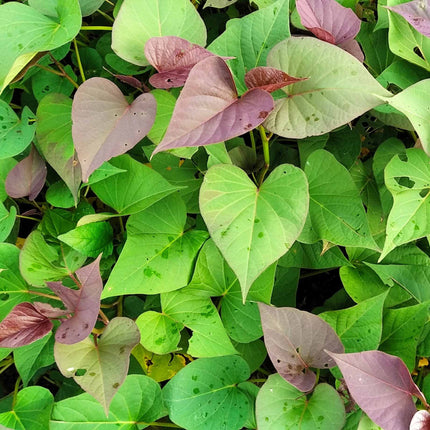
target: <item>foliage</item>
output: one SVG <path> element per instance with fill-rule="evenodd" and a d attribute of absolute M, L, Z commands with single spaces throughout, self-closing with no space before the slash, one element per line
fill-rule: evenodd
<path fill-rule="evenodd" d="M 144 428 L 227 429 L 356 430 L 366 428 L 422 430 L 429 427 L 430 285 L 430 14 L 426 1 L 278 0 L 172 0 L 31 0 L 0 2 L 0 40 L 4 51 L 0 69 L 0 394 L 0 427 L 14 429 Z"/>

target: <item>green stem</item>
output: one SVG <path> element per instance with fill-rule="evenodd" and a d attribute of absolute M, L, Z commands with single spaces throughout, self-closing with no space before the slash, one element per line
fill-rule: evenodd
<path fill-rule="evenodd" d="M 17 214 L 16 217 L 18 218 L 30 220 L 38 222 L 40 222 L 40 220 L 32 217 L 21 215 Z"/>
<path fill-rule="evenodd" d="M 63 76 L 63 73 L 61 72 L 56 71 L 52 69 L 41 64 L 36 63 L 35 66 L 50 73 L 54 74 L 58 76 Z"/>
<path fill-rule="evenodd" d="M 259 130 L 261 141 L 262 141 L 263 151 L 264 160 L 265 164 L 261 172 L 258 184 L 259 188 L 261 186 L 264 180 L 264 178 L 269 168 L 270 164 L 269 142 L 268 138 L 265 131 L 264 127 L 260 125 L 258 128 Z"/>
<path fill-rule="evenodd" d="M 264 369 L 260 367 L 260 368 L 257 369 L 259 373 L 261 373 L 267 376 L 270 376 L 270 373 Z"/>
<path fill-rule="evenodd" d="M 302 275 L 300 275 L 300 279 L 306 278 L 314 276 L 331 271 L 331 270 L 335 270 L 335 268 L 330 268 L 332 269 L 328 269 L 316 270 L 312 272 L 307 273 Z"/>
<path fill-rule="evenodd" d="M 15 384 L 13 397 L 12 406 L 12 411 L 14 408 L 16 403 L 18 391 L 19 391 L 19 387 L 21 382 L 21 378 L 19 375 L 18 377 Z"/>
<path fill-rule="evenodd" d="M 117 303 L 117 316 L 119 317 L 123 316 L 123 296 L 120 296 L 120 297 Z"/>
<path fill-rule="evenodd" d="M 114 19 L 101 10 L 99 9 L 96 11 L 101 14 L 104 18 L 110 22 L 114 23 Z"/>
<path fill-rule="evenodd" d="M 79 29 L 82 31 L 99 30 L 112 31 L 112 26 L 83 26 Z"/>
<path fill-rule="evenodd" d="M 125 230 L 123 222 L 122 217 L 119 217 L 119 222 L 122 235 L 123 234 L 125 233 Z"/>
<path fill-rule="evenodd" d="M 250 134 L 251 144 L 253 151 L 256 152 L 256 147 L 255 138 L 252 130 L 248 133 Z"/>
<path fill-rule="evenodd" d="M 62 76 L 65 78 L 77 89 L 79 88 L 79 85 L 67 74 L 61 64 L 56 60 L 54 56 L 50 53 L 50 56 L 51 58 L 59 69 L 61 73 L 61 77 Z M 51 70 L 49 70 L 53 72 L 55 71 Z M 39 65 L 38 65 L 39 67 L 41 66 Z"/>
<path fill-rule="evenodd" d="M 183 428 L 173 423 L 154 422 L 151 423 L 136 423 L 139 424 L 145 424 L 149 427 L 157 427 L 174 428 Z"/>
<path fill-rule="evenodd" d="M 268 380 L 264 378 L 255 378 L 253 379 L 249 379 L 248 382 L 255 383 L 264 383 Z"/>
<path fill-rule="evenodd" d="M 40 292 L 32 290 L 27 290 L 28 293 L 43 297 L 48 298 L 53 300 L 62 301 L 59 297 L 55 296 Z"/>
<path fill-rule="evenodd" d="M 81 60 L 77 43 L 76 38 L 74 38 L 73 41 L 75 51 L 77 60 L 78 66 L 83 83 L 86 80 Z"/>

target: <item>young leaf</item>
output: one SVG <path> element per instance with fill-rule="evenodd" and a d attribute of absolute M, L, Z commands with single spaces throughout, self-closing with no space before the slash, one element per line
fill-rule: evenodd
<path fill-rule="evenodd" d="M 352 397 L 368 416 L 378 425 L 386 429 L 395 430 L 403 430 L 408 428 L 416 409 L 412 396 L 416 396 L 426 404 L 424 396 L 412 380 L 408 370 L 400 358 L 378 351 L 369 351 L 347 354 L 340 354 L 327 351 L 328 354 L 334 358 L 342 373 Z"/>
<path fill-rule="evenodd" d="M 71 345 L 56 342 L 54 349 L 55 360 L 62 374 L 68 378 L 72 377 L 84 390 L 95 398 L 103 407 L 106 415 L 108 415 L 110 402 L 127 375 L 129 364 L 129 355 L 134 346 L 138 344 L 140 337 L 138 328 L 130 318 L 118 317 L 111 320 L 96 344 L 89 338 Z"/>
<path fill-rule="evenodd" d="M 63 286 L 60 282 L 48 282 L 47 285 L 53 291 L 62 299 L 69 312 L 75 314 L 70 318 L 62 321 L 60 326 L 57 330 L 55 336 L 56 341 L 65 344 L 74 344 L 88 337 L 96 323 L 100 307 L 100 298 L 103 287 L 99 266 L 101 254 L 95 261 L 88 265 L 83 267 L 76 271 L 77 277 L 81 284 L 80 289 L 76 290 Z"/>
<path fill-rule="evenodd" d="M 83 182 L 88 182 L 88 176 L 105 162 L 116 156 L 123 154 L 134 147 L 146 135 L 153 125 L 156 113 L 156 102 L 151 93 L 142 94 L 135 99 L 130 106 L 117 86 L 107 79 L 95 77 L 84 82 L 77 91 L 74 97 L 72 108 L 72 132 L 73 140 L 81 166 Z"/>
<path fill-rule="evenodd" d="M 410 424 L 409 430 L 426 430 L 429 428 L 430 424 L 430 414 L 428 411 L 424 410 L 418 410 L 414 415 Z"/>
<path fill-rule="evenodd" d="M 6 179 L 5 184 L 6 191 L 8 195 L 14 198 L 20 198 L 28 196 L 29 200 L 34 200 L 40 192 L 44 186 L 47 172 L 47 169 L 44 161 L 33 146 L 28 156 L 20 161 L 9 173 Z"/>
<path fill-rule="evenodd" d="M 311 397 L 308 398 L 302 393 L 283 379 L 279 374 L 272 374 L 261 388 L 257 396 L 256 405 L 256 409 L 257 425 L 259 430 L 312 430 L 316 429 L 323 430 L 340 430 L 344 428 L 345 420 L 345 409 L 342 401 L 339 395 L 334 388 L 325 383 L 321 383 L 317 385 Z"/>
<path fill-rule="evenodd" d="M 29 344 L 43 337 L 50 332 L 53 326 L 49 318 L 42 314 L 37 308 L 37 304 L 33 304 L 25 302 L 17 305 L 12 310 L 0 324 L 0 347 L 8 347 L 13 348 Z"/>
<path fill-rule="evenodd" d="M 153 155 L 160 151 L 182 147 L 201 146 L 219 142 L 241 135 L 261 124 L 273 108 L 273 100 L 270 94 L 260 89 L 252 89 L 239 99 L 232 75 L 227 65 L 221 58 L 213 56 L 204 59 L 194 66 L 177 101 L 169 126 L 163 139 L 154 151 Z"/>
<path fill-rule="evenodd" d="M 423 0 L 413 0 L 408 2 L 400 4 L 395 5 L 387 8 L 392 11 L 395 12 L 405 18 L 415 29 L 426 37 L 430 37 L 430 14 L 429 5 L 427 1 Z"/>
<path fill-rule="evenodd" d="M 191 69 L 200 61 L 209 56 L 215 55 L 201 46 L 193 44 L 186 40 L 175 36 L 164 36 L 150 38 L 145 45 L 145 55 L 150 64 L 159 72 L 151 76 L 149 81 L 152 86 L 165 89 L 183 86 L 188 76 Z"/>
<path fill-rule="evenodd" d="M 230 165 L 213 165 L 206 174 L 200 193 L 200 207 L 202 216 L 215 243 L 240 282 L 244 301 L 253 282 L 265 269 L 284 254 L 292 245 L 302 230 L 308 208 L 308 197 L 307 183 L 303 171 L 291 165 L 283 164 L 274 170 L 258 190 L 254 184 L 240 168 Z"/>
<path fill-rule="evenodd" d="M 260 66 L 253 69 L 246 73 L 245 78 L 244 76 L 246 86 L 250 89 L 255 88 L 259 88 L 269 92 L 272 92 L 291 84 L 308 79 L 306 78 L 296 78 L 288 75 L 284 72 L 275 68 L 267 67 Z"/>
<path fill-rule="evenodd" d="M 247 380 L 249 376 L 249 368 L 244 360 L 236 356 L 226 356 L 224 357 L 206 358 L 193 361 L 175 375 L 163 389 L 163 395 L 169 410 L 169 416 L 174 423 L 189 430 L 210 429 L 222 429 L 237 430 L 242 429 L 248 414 L 249 406 L 249 401 L 246 394 L 241 388 L 240 383 Z"/>
<path fill-rule="evenodd" d="M 309 79 L 294 84 L 281 89 L 286 93 L 286 97 L 276 100 L 274 109 L 265 122 L 264 126 L 269 130 L 284 137 L 291 138 L 302 138 L 315 135 L 321 135 L 351 121 L 368 110 L 384 102 L 384 98 L 391 97 L 391 93 L 387 91 L 376 81 L 359 61 L 338 47 L 310 37 L 292 37 L 274 46 L 267 58 L 267 65 L 281 70 L 291 76 L 309 76 Z"/>
<path fill-rule="evenodd" d="M 206 45 L 206 29 L 203 21 L 193 5 L 187 0 L 155 0 L 131 0 L 124 0 L 112 29 L 112 48 L 117 55 L 130 63 L 144 66 L 149 64 L 144 54 L 144 48 L 147 41 L 152 37 L 170 35 L 181 37 L 202 46 Z M 155 13 L 147 13 L 151 10 Z"/>
<path fill-rule="evenodd" d="M 336 366 L 333 359 L 326 353 L 325 349 L 343 352 L 344 348 L 341 341 L 330 325 L 317 316 L 307 312 L 288 307 L 278 308 L 259 303 L 265 344 L 270 358 L 276 369 L 283 378 L 299 390 L 303 392 L 309 392 L 314 386 L 316 377 L 310 367 L 323 369 Z"/>

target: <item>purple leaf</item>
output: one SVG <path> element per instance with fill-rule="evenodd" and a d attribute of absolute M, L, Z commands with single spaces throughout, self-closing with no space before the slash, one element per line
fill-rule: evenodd
<path fill-rule="evenodd" d="M 137 89 L 142 89 L 142 83 L 136 78 L 132 76 L 117 74 L 113 75 L 119 80 L 124 83 Z"/>
<path fill-rule="evenodd" d="M 424 410 L 420 410 L 415 413 L 410 424 L 409 430 L 426 430 L 430 429 L 430 414 L 428 411 Z"/>
<path fill-rule="evenodd" d="M 301 391 L 308 392 L 314 387 L 316 376 L 309 368 L 330 368 L 335 366 L 335 362 L 324 350 L 329 348 L 343 353 L 344 348 L 339 338 L 330 325 L 317 316 L 307 312 L 288 307 L 278 308 L 259 303 L 259 307 L 262 323 L 265 344 L 270 358 L 278 373 L 288 382 Z"/>
<path fill-rule="evenodd" d="M 364 55 L 359 44 L 355 39 L 351 39 L 340 44 L 338 46 L 355 57 L 361 62 L 365 61 L 364 60 Z"/>
<path fill-rule="evenodd" d="M 154 123 L 156 112 L 156 101 L 152 94 L 148 93 L 138 96 L 130 106 L 117 86 L 109 80 L 96 77 L 85 81 L 79 88 L 74 97 L 72 109 L 72 136 L 82 170 L 82 180 L 87 183 L 89 175 L 106 161 L 116 156 L 123 154 L 135 146 L 149 131 Z"/>
<path fill-rule="evenodd" d="M 17 347 L 27 345 L 43 337 L 50 332 L 53 326 L 49 318 L 38 311 L 38 309 L 32 303 L 24 302 L 15 306 L 7 316 L 3 320 L 0 324 L 0 347 L 14 348 Z"/>
<path fill-rule="evenodd" d="M 156 148 L 152 155 L 164 150 L 181 147 L 201 146 L 219 142 L 238 136 L 254 128 L 263 122 L 274 106 L 274 101 L 269 93 L 260 89 L 251 89 L 239 99 L 232 75 L 226 63 L 220 58 L 215 56 L 206 58 L 194 66 L 176 103 L 173 114 L 164 138 Z"/>
<path fill-rule="evenodd" d="M 406 366 L 400 358 L 378 351 L 367 351 L 358 353 L 339 354 L 327 352 L 334 358 L 342 373 L 349 390 L 355 401 L 372 421 L 386 430 L 403 430 L 408 428 L 416 409 L 412 396 L 416 396 L 426 404 L 424 396 L 413 381 Z"/>
<path fill-rule="evenodd" d="M 70 312 L 67 308 L 66 310 L 51 306 L 50 304 L 46 303 L 38 302 L 34 302 L 33 305 L 38 312 L 43 315 L 49 318 L 56 318 L 70 314 Z"/>
<path fill-rule="evenodd" d="M 245 83 L 248 89 L 259 88 L 269 92 L 272 92 L 291 84 L 304 80 L 309 78 L 297 78 L 290 76 L 284 72 L 278 69 L 270 67 L 262 67 L 257 67 L 251 70 L 245 74 Z"/>
<path fill-rule="evenodd" d="M 387 8 L 392 11 L 399 14 L 403 17 L 420 33 L 427 37 L 430 37 L 430 13 L 428 0 L 414 0 L 409 2 L 400 4 L 393 6 Z"/>
<path fill-rule="evenodd" d="M 63 320 L 55 335 L 56 341 L 65 344 L 73 344 L 79 342 L 88 337 L 96 323 L 100 307 L 100 298 L 103 286 L 100 274 L 99 266 L 101 254 L 94 262 L 77 270 L 76 274 L 81 284 L 81 288 L 78 291 L 64 286 L 59 282 L 47 282 L 48 287 L 60 297 L 70 312 L 75 314 L 70 318 Z"/>
<path fill-rule="evenodd" d="M 34 200 L 43 188 L 46 179 L 47 169 L 44 161 L 40 156 L 34 146 L 32 146 L 30 153 L 27 157 L 21 160 L 9 173 L 6 179 L 5 184 L 6 191 L 8 195 L 14 198 L 20 198 L 28 196 L 30 200 Z"/>
<path fill-rule="evenodd" d="M 200 61 L 210 56 L 215 55 L 199 45 L 193 44 L 186 40 L 175 36 L 163 36 L 161 37 L 154 37 L 148 40 L 144 47 L 145 56 L 149 62 L 159 73 L 152 75 L 149 81 L 152 86 L 164 89 L 183 86 L 192 68 Z"/>

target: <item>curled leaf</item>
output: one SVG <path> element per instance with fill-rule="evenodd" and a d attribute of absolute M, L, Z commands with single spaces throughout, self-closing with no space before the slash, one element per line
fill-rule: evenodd
<path fill-rule="evenodd" d="M 259 88 L 269 92 L 272 92 L 291 84 L 308 79 L 306 78 L 297 78 L 290 76 L 281 70 L 275 68 L 269 67 L 260 66 L 253 69 L 246 73 L 245 78 L 245 83 L 248 89 Z"/>
<path fill-rule="evenodd" d="M 386 8 L 400 15 L 404 18 L 420 33 L 427 37 L 430 37 L 430 11 L 429 4 L 428 0 L 415 0 L 397 5 Z"/>

